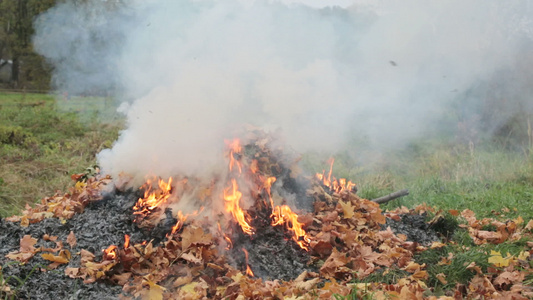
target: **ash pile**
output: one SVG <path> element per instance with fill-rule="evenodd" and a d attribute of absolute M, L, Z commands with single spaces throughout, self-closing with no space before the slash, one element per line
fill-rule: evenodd
<path fill-rule="evenodd" d="M 335 180 L 330 171 L 311 177 L 302 176 L 296 167 L 297 157 L 287 155 L 273 145 L 269 137 L 258 132 L 254 139 L 243 144 L 237 139 L 227 142 L 227 171 L 209 180 L 176 176 L 167 179 L 151 178 L 140 188 L 127 189 L 110 178 L 99 175 L 92 177 L 81 174 L 72 178 L 77 181 L 70 193 L 45 198 L 35 207 L 27 207 L 21 216 L 14 216 L 0 221 L 0 262 L 3 281 L 0 285 L 2 295 L 26 299 L 116 299 L 169 299 L 173 298 L 194 299 L 205 297 L 213 299 L 234 299 L 241 295 L 258 299 L 266 297 L 282 298 L 305 294 L 310 288 L 318 288 L 335 277 L 342 284 L 394 265 L 403 266 L 413 257 L 404 247 L 413 247 L 413 243 L 398 237 L 388 227 L 385 231 L 381 226 L 387 222 L 378 204 L 358 197 L 353 183 L 344 179 Z M 325 288 L 320 293 L 325 296 L 332 292 Z"/>

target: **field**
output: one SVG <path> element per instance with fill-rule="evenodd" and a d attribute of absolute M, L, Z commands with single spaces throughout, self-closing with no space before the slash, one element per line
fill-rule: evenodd
<path fill-rule="evenodd" d="M 53 95 L 33 94 L 1 93 L 0 98 L 0 216 L 4 217 L 18 212 L 27 203 L 31 204 L 46 196 L 51 196 L 57 191 L 67 191 L 67 187 L 71 185 L 70 175 L 81 172 L 95 164 L 95 154 L 106 147 L 110 147 L 116 138 L 123 122 L 114 112 L 116 107 L 111 99 L 78 97 L 56 101 Z"/>
<path fill-rule="evenodd" d="M 494 251 L 504 256 L 519 257 L 529 247 L 525 238 L 506 241 L 497 245 L 491 244 L 475 245 L 465 230 L 458 229 L 457 224 L 466 222 L 463 218 L 452 216 L 452 211 L 472 210 L 478 219 L 491 218 L 502 221 L 513 220 L 522 228 L 533 217 L 533 135 L 530 128 L 523 148 L 510 150 L 498 143 L 461 144 L 448 137 L 437 141 L 420 140 L 412 142 L 407 149 L 384 154 L 387 159 L 377 158 L 363 164 L 348 151 L 336 155 L 332 173 L 338 178 L 343 177 L 355 181 L 361 197 L 371 199 L 402 189 L 409 189 L 410 195 L 381 206 L 385 210 L 404 206 L 411 208 L 424 204 L 435 209 L 427 215 L 428 221 L 436 215 L 442 215 L 446 226 L 453 226 L 453 235 L 448 237 L 453 241 L 440 248 L 433 249 L 417 254 L 416 261 L 427 265 L 428 277 L 426 283 L 433 288 L 436 295 L 453 288 L 457 282 L 466 284 L 476 273 L 464 267 L 474 261 L 484 273 L 491 268 L 490 253 Z M 125 121 L 115 113 L 116 105 L 112 99 L 79 97 L 55 100 L 54 96 L 35 94 L 0 94 L 0 216 L 5 217 L 19 212 L 26 203 L 32 204 L 43 197 L 53 195 L 57 190 L 65 191 L 73 185 L 70 176 L 96 164 L 95 155 L 101 150 L 112 145 Z M 309 153 L 303 155 L 302 167 L 310 173 L 320 171 L 327 167 L 325 154 Z M 386 274 L 373 274 L 364 280 L 394 283 L 405 271 L 392 269 Z M 454 253 L 454 261 L 444 266 L 436 264 L 448 253 Z M 524 285 L 533 284 L 533 275 L 529 272 L 523 281 Z M 533 266 L 523 266 L 527 273 Z M 488 226 L 485 230 L 496 230 Z"/>

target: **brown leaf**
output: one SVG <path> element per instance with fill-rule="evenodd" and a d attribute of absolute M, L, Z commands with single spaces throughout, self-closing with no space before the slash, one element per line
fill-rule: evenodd
<path fill-rule="evenodd" d="M 375 221 L 376 223 L 381 224 L 385 224 L 386 222 L 386 217 L 380 212 L 375 212 L 370 214 L 371 219 Z"/>
<path fill-rule="evenodd" d="M 67 237 L 67 242 L 70 246 L 72 248 L 76 245 L 77 241 L 75 236 L 73 232 L 74 231 L 70 231 L 69 235 Z"/>
<path fill-rule="evenodd" d="M 20 251 L 23 252 L 35 252 L 35 248 L 33 246 L 37 243 L 37 239 L 33 238 L 29 235 L 25 235 L 20 241 Z"/>
<path fill-rule="evenodd" d="M 182 239 L 182 251 L 184 251 L 192 245 L 200 245 L 205 246 L 210 245 L 213 243 L 212 239 L 212 235 L 204 232 L 202 228 L 193 226 L 189 226 L 184 229 L 181 235 Z"/>
<path fill-rule="evenodd" d="M 503 284 L 518 283 L 523 281 L 525 277 L 525 274 L 521 272 L 517 271 L 510 272 L 506 271 L 498 275 L 498 277 L 494 280 L 494 284 L 501 285 Z"/>
<path fill-rule="evenodd" d="M 25 235 L 20 241 L 20 246 L 19 251 L 14 251 L 9 253 L 4 257 L 22 262 L 26 262 L 34 256 L 36 252 L 37 252 L 41 249 L 36 249 L 33 247 L 37 242 L 37 240 L 33 238 L 29 235 Z"/>
<path fill-rule="evenodd" d="M 458 210 L 452 209 L 448 210 L 448 212 L 453 216 L 459 216 L 459 214 L 460 214 Z"/>
<path fill-rule="evenodd" d="M 115 282 L 117 285 L 124 286 L 132 276 L 132 273 L 128 272 L 124 273 L 118 274 L 114 274 L 111 278 L 111 280 Z"/>
<path fill-rule="evenodd" d="M 343 214 L 343 218 L 346 219 L 351 219 L 354 214 L 354 208 L 351 203 L 350 201 L 346 202 L 340 201 L 337 203 L 341 206 Z"/>
<path fill-rule="evenodd" d="M 202 263 L 202 260 L 198 258 L 192 254 L 190 253 L 183 253 L 180 257 L 187 261 L 198 264 Z"/>
<path fill-rule="evenodd" d="M 70 277 L 73 278 L 78 278 L 78 276 L 80 272 L 80 268 L 66 268 L 65 270 L 65 274 Z"/>

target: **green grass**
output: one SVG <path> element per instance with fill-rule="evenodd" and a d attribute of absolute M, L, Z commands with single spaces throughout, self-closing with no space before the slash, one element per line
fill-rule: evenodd
<path fill-rule="evenodd" d="M 332 174 L 339 178 L 344 177 L 358 184 L 358 194 L 363 198 L 372 199 L 400 189 L 409 189 L 410 195 L 390 202 L 382 206 L 385 209 L 392 209 L 399 206 L 406 206 L 410 208 L 423 203 L 445 210 L 454 209 L 459 210 L 472 209 L 478 217 L 494 217 L 496 213 L 502 218 L 514 218 L 520 215 L 526 220 L 533 218 L 533 156 L 529 149 L 512 152 L 490 145 L 475 150 L 444 142 L 435 144 L 421 143 L 412 145 L 407 151 L 386 154 L 387 160 L 379 159 L 361 163 L 355 158 L 351 158 L 347 155 L 337 155 Z M 321 172 L 324 168 L 328 169 L 325 155 L 309 154 L 303 157 L 304 169 Z"/>
<path fill-rule="evenodd" d="M 66 191 L 71 184 L 70 174 L 82 172 L 85 168 L 95 163 L 95 154 L 104 148 L 111 146 L 123 124 L 122 119 L 115 113 L 116 107 L 112 100 L 103 98 L 92 98 L 78 97 L 70 99 L 60 99 L 57 103 L 53 96 L 38 94 L 0 94 L 0 217 L 16 213 L 27 203 L 33 203 L 43 197 L 53 195 L 57 190 Z"/>

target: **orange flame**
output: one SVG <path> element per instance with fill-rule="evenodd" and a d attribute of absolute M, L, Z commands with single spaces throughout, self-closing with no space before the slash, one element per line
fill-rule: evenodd
<path fill-rule="evenodd" d="M 124 244 L 123 248 L 124 246 L 124 249 L 128 248 L 130 243 L 130 236 L 127 234 L 125 234 L 124 237 L 125 241 Z"/>
<path fill-rule="evenodd" d="M 238 138 L 237 138 L 232 141 L 226 141 L 227 146 L 229 149 L 229 157 L 230 161 L 229 163 L 229 167 L 230 173 L 235 165 L 237 165 L 240 174 L 241 172 L 242 174 L 242 166 L 241 161 L 235 158 L 235 154 L 239 154 L 240 156 L 242 149 L 242 147 Z"/>
<path fill-rule="evenodd" d="M 249 262 L 249 255 L 247 250 L 243 247 L 242 249 L 245 255 L 246 269 L 246 273 L 247 275 L 252 277 L 255 276 L 253 272 L 250 267 Z"/>
<path fill-rule="evenodd" d="M 224 233 L 223 232 L 220 223 L 217 222 L 217 225 L 218 231 L 224 238 L 224 239 L 226 242 L 227 243 L 226 250 L 230 250 L 233 246 L 233 244 L 230 238 Z"/>
<path fill-rule="evenodd" d="M 134 212 L 132 213 L 137 214 L 146 215 L 154 209 L 163 203 L 167 201 L 171 194 L 172 177 L 169 177 L 168 183 L 161 179 L 159 179 L 158 184 L 159 189 L 154 191 L 152 185 L 152 181 L 148 180 L 140 189 L 146 189 L 143 198 L 139 198 L 137 202 L 133 208 Z"/>
<path fill-rule="evenodd" d="M 224 190 L 224 198 L 226 202 L 225 205 L 226 211 L 230 212 L 237 221 L 241 227 L 243 231 L 249 235 L 253 235 L 253 227 L 250 226 L 246 220 L 244 212 L 240 206 L 240 200 L 243 194 L 238 190 L 238 186 L 236 180 L 232 179 L 232 185 Z"/>
<path fill-rule="evenodd" d="M 176 223 L 171 229 L 171 230 L 170 234 L 167 234 L 167 237 L 174 234 L 181 229 L 183 225 L 189 216 L 196 216 L 202 212 L 204 208 L 203 206 L 198 210 L 188 214 L 183 215 L 182 211 L 178 211 L 177 215 L 177 219 L 178 219 Z"/>
<path fill-rule="evenodd" d="M 332 176 L 332 171 L 334 160 L 332 157 L 328 162 L 330 164 L 330 168 L 326 177 L 325 170 L 321 173 L 316 173 L 315 177 L 320 181 L 321 181 L 323 185 L 327 187 L 334 192 L 339 193 L 346 191 L 351 192 L 356 185 L 350 181 L 347 182 L 345 178 L 342 178 L 338 180 Z"/>
<path fill-rule="evenodd" d="M 270 203 L 272 210 L 274 207 L 274 203 L 271 194 L 271 188 L 272 184 L 276 181 L 276 178 L 274 177 L 268 177 L 264 182 L 264 188 L 266 191 L 268 195 Z"/>
<path fill-rule="evenodd" d="M 303 250 L 308 250 L 308 246 L 310 242 L 310 239 L 305 231 L 302 227 L 302 223 L 298 222 L 298 215 L 291 210 L 289 206 L 285 205 L 280 206 L 276 206 L 271 215 L 272 221 L 272 226 L 284 225 L 289 231 L 293 232 L 293 239 Z"/>
<path fill-rule="evenodd" d="M 117 247 L 118 246 L 112 245 L 107 248 L 108 249 L 103 250 L 104 254 L 103 255 L 104 260 L 115 260 L 117 257 Z"/>

